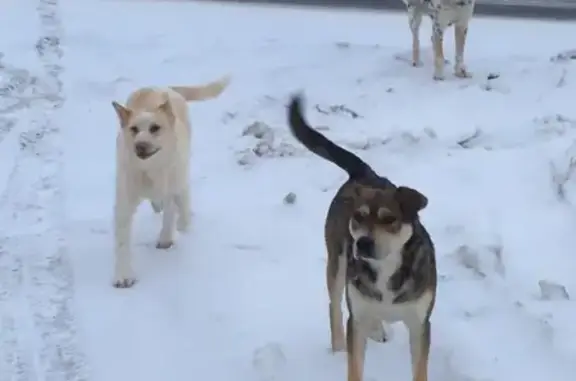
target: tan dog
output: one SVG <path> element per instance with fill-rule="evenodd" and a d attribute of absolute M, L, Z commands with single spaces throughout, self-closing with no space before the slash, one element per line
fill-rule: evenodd
<path fill-rule="evenodd" d="M 130 287 L 137 281 L 132 268 L 131 235 L 133 215 L 143 199 L 149 199 L 155 212 L 163 212 L 162 227 L 158 238 L 156 248 L 167 249 L 173 245 L 174 223 L 179 232 L 185 231 L 190 224 L 189 173 L 191 129 L 186 101 L 197 101 L 215 98 L 226 88 L 229 82 L 229 76 L 220 80 L 201 86 L 157 88 L 149 87 L 140 89 L 131 94 L 125 106 L 112 102 L 119 119 L 121 127 L 117 138 L 117 163 L 115 213 L 115 263 L 114 286 L 120 288 Z"/>

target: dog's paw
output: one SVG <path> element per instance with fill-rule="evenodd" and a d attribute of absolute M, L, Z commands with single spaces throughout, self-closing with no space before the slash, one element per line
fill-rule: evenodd
<path fill-rule="evenodd" d="M 444 74 L 434 74 L 433 79 L 436 81 L 443 81 L 445 78 Z"/>
<path fill-rule="evenodd" d="M 137 281 L 137 280 L 132 270 L 128 269 L 122 270 L 117 270 L 114 278 L 113 285 L 116 288 L 129 288 L 133 286 Z"/>
<path fill-rule="evenodd" d="M 455 76 L 462 79 L 470 78 L 473 76 L 471 72 L 470 72 L 465 69 L 457 69 L 459 70 L 455 70 Z"/>
<path fill-rule="evenodd" d="M 130 288 L 133 286 L 134 286 L 137 281 L 137 279 L 135 278 L 124 278 L 122 279 L 117 279 L 113 282 L 113 286 L 116 288 Z"/>
<path fill-rule="evenodd" d="M 131 264 L 123 263 L 120 260 L 116 265 L 113 282 L 113 286 L 116 288 L 129 288 L 133 286 L 137 281 L 137 279 L 130 265 Z"/>
<path fill-rule="evenodd" d="M 455 65 L 454 70 L 454 75 L 459 78 L 470 78 L 472 77 L 472 73 L 467 70 L 466 66 L 459 64 L 460 65 Z"/>
<path fill-rule="evenodd" d="M 172 240 L 167 241 L 159 240 L 156 245 L 156 248 L 159 249 L 168 249 L 172 247 L 174 243 Z"/>
<path fill-rule="evenodd" d="M 424 66 L 423 65 L 422 61 L 419 60 L 415 61 L 414 61 L 415 60 L 411 61 L 411 65 L 416 68 Z"/>
<path fill-rule="evenodd" d="M 389 342 L 392 338 L 392 332 L 391 327 L 387 324 L 383 322 L 376 322 L 373 327 L 369 334 L 369 338 L 374 341 L 382 343 Z"/>

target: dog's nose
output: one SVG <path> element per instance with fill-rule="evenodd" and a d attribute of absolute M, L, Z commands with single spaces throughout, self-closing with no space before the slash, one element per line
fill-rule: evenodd
<path fill-rule="evenodd" d="M 139 156 L 146 156 L 149 150 L 149 144 L 148 144 L 144 142 L 139 142 L 135 144 L 135 151 L 138 157 Z"/>
<path fill-rule="evenodd" d="M 356 247 L 357 251 L 361 253 L 370 254 L 373 252 L 375 244 L 373 239 L 369 237 L 365 236 L 361 237 L 356 240 Z"/>

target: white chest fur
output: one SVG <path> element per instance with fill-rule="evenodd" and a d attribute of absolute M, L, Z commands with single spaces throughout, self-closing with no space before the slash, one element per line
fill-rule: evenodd
<path fill-rule="evenodd" d="M 429 306 L 433 298 L 432 292 L 427 292 L 421 296 L 418 300 L 399 304 L 393 304 L 396 294 L 388 289 L 387 285 L 390 278 L 400 265 L 402 260 L 400 252 L 394 252 L 381 261 L 372 261 L 372 265 L 378 273 L 378 279 L 375 286 L 382 293 L 382 301 L 378 301 L 364 296 L 353 286 L 349 284 L 348 293 L 352 310 L 357 320 L 378 320 L 393 323 L 401 321 L 408 324 L 415 320 L 422 322 L 427 315 Z"/>
<path fill-rule="evenodd" d="M 141 193 L 141 197 L 144 198 L 154 199 L 160 197 L 163 193 L 161 184 L 159 184 L 158 178 L 154 178 L 147 173 L 143 171 L 140 172 L 137 180 L 139 183 L 139 188 Z"/>

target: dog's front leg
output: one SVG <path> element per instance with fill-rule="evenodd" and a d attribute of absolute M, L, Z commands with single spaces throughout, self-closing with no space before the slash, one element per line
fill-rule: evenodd
<path fill-rule="evenodd" d="M 430 339 L 431 335 L 430 333 L 431 327 L 430 322 L 427 318 L 423 323 L 408 324 L 411 357 L 413 377 L 413 381 L 427 381 L 428 369 L 428 362 L 430 347 Z"/>
<path fill-rule="evenodd" d="M 434 54 L 434 74 L 433 78 L 436 80 L 444 80 L 444 69 L 445 61 L 443 49 L 443 42 L 444 28 L 436 19 L 433 23 L 432 42 Z"/>
<path fill-rule="evenodd" d="M 343 325 L 342 302 L 342 297 L 346 288 L 347 255 L 346 251 L 340 252 L 335 252 L 329 247 L 329 251 L 326 272 L 326 280 L 329 297 L 329 315 L 331 339 L 331 348 L 333 353 L 343 351 L 346 349 L 344 329 Z"/>
<path fill-rule="evenodd" d="M 177 208 L 178 214 L 176 225 L 178 231 L 183 232 L 187 231 L 189 227 L 190 223 L 191 214 L 190 205 L 190 200 L 189 189 L 187 186 L 185 189 L 175 196 L 174 200 Z"/>
<path fill-rule="evenodd" d="M 455 61 L 454 72 L 456 77 L 463 78 L 467 78 L 471 77 L 471 73 L 467 71 L 466 66 L 464 63 L 464 54 L 467 35 L 468 28 L 467 25 L 463 25 L 455 24 Z"/>
<path fill-rule="evenodd" d="M 363 381 L 363 373 L 364 367 L 366 346 L 367 342 L 366 327 L 365 327 L 354 319 L 354 316 L 350 313 L 347 323 L 346 335 L 347 339 L 348 381 Z"/>
<path fill-rule="evenodd" d="M 128 288 L 132 286 L 136 283 L 136 278 L 133 271 L 132 266 L 131 235 L 133 217 L 138 203 L 137 200 L 131 198 L 124 195 L 119 195 L 116 200 L 115 211 L 115 263 L 114 286 L 117 288 Z"/>
<path fill-rule="evenodd" d="M 174 201 L 171 197 L 163 200 L 163 207 L 162 226 L 157 243 L 156 248 L 161 249 L 166 249 L 170 248 L 173 244 L 174 227 L 176 214 L 176 206 Z"/>

